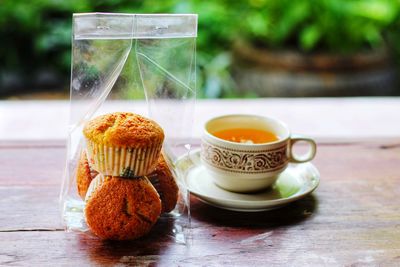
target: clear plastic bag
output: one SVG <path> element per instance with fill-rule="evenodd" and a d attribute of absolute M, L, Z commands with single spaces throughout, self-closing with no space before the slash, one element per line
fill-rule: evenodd
<path fill-rule="evenodd" d="M 195 89 L 195 57 L 197 29 L 197 15 L 187 14 L 122 14 L 89 13 L 85 14 L 74 14 L 73 21 L 70 118 L 67 148 L 67 161 L 60 196 L 63 220 L 67 230 L 90 231 L 85 222 L 85 202 L 77 191 L 76 172 L 81 153 L 86 149 L 86 143 L 82 131 L 85 123 L 97 116 L 114 112 L 132 112 L 151 118 L 163 128 L 165 135 L 163 146 L 163 153 L 175 177 L 181 177 L 185 173 L 177 173 L 174 163 L 178 158 L 189 152 L 194 103 L 196 94 Z M 182 179 L 176 179 L 180 191 L 176 208 L 170 213 L 162 214 L 159 220 L 154 227 L 162 227 L 166 223 L 173 226 L 168 234 L 179 242 L 185 242 L 186 233 L 190 219 L 188 209 L 189 205 L 188 192 Z"/>

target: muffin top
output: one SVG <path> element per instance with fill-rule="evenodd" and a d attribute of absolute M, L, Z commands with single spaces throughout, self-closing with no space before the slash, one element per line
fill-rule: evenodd
<path fill-rule="evenodd" d="M 103 239 L 120 240 L 124 240 L 135 239 L 148 233 L 156 222 L 161 212 L 161 201 L 157 192 L 148 180 L 144 177 L 133 179 L 127 179 L 108 176 L 104 180 L 93 192 L 89 192 L 90 196 L 87 200 L 85 211 L 86 222 L 94 234 Z"/>
<path fill-rule="evenodd" d="M 127 112 L 114 112 L 116 113 L 107 114 L 99 116 L 87 122 L 84 127 L 83 132 L 86 138 L 97 143 L 121 147 L 144 147 L 149 145 L 162 143 L 164 138 L 164 133 L 161 127 L 154 121 L 139 115 Z"/>

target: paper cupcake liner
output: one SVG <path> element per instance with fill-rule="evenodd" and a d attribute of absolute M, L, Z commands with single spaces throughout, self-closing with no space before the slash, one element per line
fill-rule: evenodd
<path fill-rule="evenodd" d="M 88 141 L 87 144 L 87 150 L 89 159 L 94 169 L 106 176 L 114 176 L 127 177 L 142 176 L 152 172 L 156 164 L 161 150 L 161 146 L 160 144 L 149 147 L 141 148 L 132 148 L 112 147 Z"/>
<path fill-rule="evenodd" d="M 95 190 L 103 184 L 105 180 L 105 176 L 100 173 L 91 181 L 91 182 L 86 193 L 85 198 L 85 202 L 87 202 L 88 201 Z"/>

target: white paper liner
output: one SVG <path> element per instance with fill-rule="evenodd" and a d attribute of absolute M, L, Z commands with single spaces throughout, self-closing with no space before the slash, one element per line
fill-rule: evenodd
<path fill-rule="evenodd" d="M 93 192 L 100 186 L 104 183 L 105 179 L 105 178 L 100 172 L 91 182 L 88 188 L 87 192 L 85 196 L 85 202 L 87 202 L 90 198 Z"/>
<path fill-rule="evenodd" d="M 97 144 L 88 140 L 87 141 L 87 149 L 89 161 L 92 163 L 94 169 L 106 176 L 114 176 L 127 177 L 142 176 L 151 173 L 156 165 L 161 149 L 161 143 L 150 147 L 140 148 L 132 148 L 112 147 L 101 144 Z"/>

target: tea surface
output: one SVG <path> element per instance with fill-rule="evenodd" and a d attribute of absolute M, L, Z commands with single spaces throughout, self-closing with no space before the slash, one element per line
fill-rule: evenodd
<path fill-rule="evenodd" d="M 272 142 L 278 140 L 278 137 L 273 133 L 268 131 L 255 129 L 239 128 L 232 129 L 228 129 L 211 133 L 215 136 L 222 139 L 233 142 L 255 144 Z"/>

